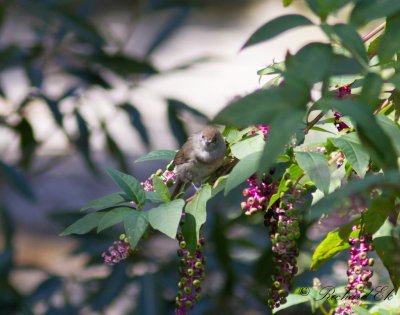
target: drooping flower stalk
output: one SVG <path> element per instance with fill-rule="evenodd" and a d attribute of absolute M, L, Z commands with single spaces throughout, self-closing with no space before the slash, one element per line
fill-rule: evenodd
<path fill-rule="evenodd" d="M 207 262 L 207 258 L 203 256 L 202 248 L 205 244 L 205 240 L 201 237 L 196 247 L 196 250 L 193 256 L 186 248 L 187 245 L 182 234 L 181 233 L 177 235 L 180 248 L 177 253 L 180 258 L 180 263 L 179 272 L 181 277 L 178 286 L 179 290 L 177 294 L 175 305 L 175 314 L 180 315 L 186 315 L 188 310 L 193 310 L 195 302 L 201 300 L 201 281 L 205 279 L 205 275 L 204 266 Z"/>

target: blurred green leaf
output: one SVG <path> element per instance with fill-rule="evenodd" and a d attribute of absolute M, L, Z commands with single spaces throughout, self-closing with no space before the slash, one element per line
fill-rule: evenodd
<path fill-rule="evenodd" d="M 60 236 L 64 236 L 72 234 L 85 234 L 92 230 L 93 228 L 97 227 L 100 221 L 106 213 L 101 211 L 102 212 L 94 212 L 87 214 L 86 215 L 69 226 L 60 234 Z"/>
<path fill-rule="evenodd" d="M 19 123 L 13 128 L 18 132 L 20 139 L 19 143 L 21 152 L 20 163 L 24 169 L 28 169 L 34 156 L 35 150 L 38 144 L 35 138 L 34 131 L 30 123 L 27 119 L 23 117 Z"/>
<path fill-rule="evenodd" d="M 324 80 L 330 73 L 332 69 L 333 52 L 330 45 L 321 43 L 310 43 L 302 48 L 293 56 L 288 55 L 286 58 L 286 66 L 285 81 L 291 84 L 304 84 L 308 87 L 307 92 L 308 93 L 313 84 Z M 318 63 L 318 67 L 314 66 Z"/>
<path fill-rule="evenodd" d="M 6 208 L 5 204 L 0 204 L 0 219 L 1 217 L 0 224 L 2 232 L 2 238 L 4 242 L 4 247 L 11 247 L 12 245 L 13 238 L 15 233 L 14 222 L 10 214 L 8 209 Z"/>
<path fill-rule="evenodd" d="M 82 69 L 74 68 L 70 68 L 66 69 L 70 74 L 75 76 L 82 81 L 89 85 L 98 85 L 104 88 L 105 89 L 109 89 L 112 87 L 111 86 L 98 72 L 86 67 L 86 68 Z M 87 56 L 84 57 L 87 58 Z"/>
<path fill-rule="evenodd" d="M 10 67 L 12 67 L 16 65 L 20 65 L 26 58 L 27 57 L 27 53 L 23 48 L 16 45 L 9 45 L 4 48 L 0 49 L 0 69 L 4 69 Z"/>
<path fill-rule="evenodd" d="M 400 131 L 398 126 L 391 120 L 386 116 L 382 114 L 378 114 L 377 116 L 376 114 L 376 120 L 378 124 L 389 138 L 390 138 L 392 144 L 399 157 L 400 155 Z"/>
<path fill-rule="evenodd" d="M 320 190 L 326 195 L 329 193 L 330 179 L 330 174 L 328 164 L 328 160 L 322 152 L 315 151 L 313 152 L 296 152 L 296 160 L 301 168 L 302 168 Z"/>
<path fill-rule="evenodd" d="M 336 54 L 334 54 L 332 61 L 332 75 L 338 76 L 349 75 L 356 75 L 362 72 L 363 68 L 361 64 L 356 61 L 355 59 L 347 57 L 342 55 Z"/>
<path fill-rule="evenodd" d="M 100 282 L 100 287 L 94 296 L 94 299 L 91 304 L 91 308 L 95 311 L 101 311 L 105 309 L 109 305 L 124 291 L 127 284 L 129 280 L 127 276 L 126 271 L 127 265 L 122 262 L 113 267 L 112 271 L 108 277 L 104 279 Z"/>
<path fill-rule="evenodd" d="M 171 160 L 175 158 L 176 152 L 177 151 L 171 150 L 156 150 L 148 153 L 135 160 L 135 164 L 137 162 L 149 161 L 154 160 Z"/>
<path fill-rule="evenodd" d="M 33 190 L 32 189 L 28 183 L 26 179 L 22 173 L 12 166 L 8 165 L 4 163 L 0 160 L 0 174 L 1 176 L 4 180 L 6 182 L 20 193 L 26 198 L 32 201 L 35 199 Z"/>
<path fill-rule="evenodd" d="M 236 164 L 232 170 L 227 180 L 224 194 L 225 196 L 234 188 L 243 182 L 253 174 L 257 171 L 262 152 L 256 152 L 245 157 Z"/>
<path fill-rule="evenodd" d="M 154 174 L 151 178 L 153 182 L 154 191 L 155 191 L 161 200 L 165 203 L 170 201 L 171 199 L 170 194 L 168 188 L 161 178 L 159 176 L 155 175 Z"/>
<path fill-rule="evenodd" d="M 119 167 L 122 171 L 127 172 L 129 172 L 129 167 L 127 163 L 123 153 L 117 143 L 107 130 L 108 129 L 104 129 L 107 150 L 109 153 L 111 157 L 115 158 L 118 162 Z"/>
<path fill-rule="evenodd" d="M 80 211 L 82 211 L 90 209 L 98 210 L 120 204 L 120 203 L 129 202 L 130 200 L 127 195 L 121 192 L 117 192 L 119 193 L 113 193 L 103 197 L 99 198 L 88 203 L 81 208 Z"/>
<path fill-rule="evenodd" d="M 250 46 L 270 39 L 288 30 L 296 27 L 303 26 L 314 25 L 311 21 L 302 15 L 294 14 L 290 14 L 292 15 L 287 15 L 281 16 L 272 20 L 268 22 L 262 26 L 254 33 L 250 37 L 247 41 L 243 46 L 242 49 Z"/>
<path fill-rule="evenodd" d="M 141 238 L 143 234 L 146 230 L 149 223 L 149 213 L 147 212 L 133 210 L 127 214 L 125 218 L 124 223 L 125 232 L 131 245 L 132 249 L 134 249 Z"/>
<path fill-rule="evenodd" d="M 157 230 L 165 234 L 171 238 L 175 239 L 182 213 L 185 202 L 183 199 L 177 199 L 161 205 L 148 211 L 148 215 L 149 221 L 152 227 Z"/>
<path fill-rule="evenodd" d="M 275 61 L 273 64 L 262 69 L 258 71 L 257 70 L 257 75 L 263 75 L 278 74 L 282 74 L 285 69 L 285 63 L 283 62 L 279 62 L 275 63 Z"/>
<path fill-rule="evenodd" d="M 400 50 L 400 31 L 399 33 L 400 25 L 400 6 L 398 11 L 395 15 L 391 15 L 387 20 L 385 32 L 381 38 L 378 46 L 377 53 L 379 59 L 382 64 L 387 63 L 393 58 L 394 54 Z"/>
<path fill-rule="evenodd" d="M 61 3 L 54 2 L 50 4 L 48 2 L 47 4 L 40 1 L 30 1 L 25 4 L 27 7 L 28 12 L 32 12 L 46 21 L 50 19 L 56 20 L 64 27 L 69 31 L 73 32 L 77 37 L 91 44 L 98 49 L 105 44 L 105 42 L 101 35 L 98 32 L 95 26 L 89 22 L 89 20 L 82 17 L 78 15 Z"/>
<path fill-rule="evenodd" d="M 293 109 L 289 112 L 283 112 L 276 116 L 270 125 L 270 129 L 259 164 L 258 169 L 259 173 L 265 172 L 275 162 L 279 155 L 283 152 L 284 148 L 289 142 L 292 136 L 301 125 L 304 114 L 304 110 L 299 110 Z"/>
<path fill-rule="evenodd" d="M 77 148 L 82 155 L 85 161 L 88 166 L 92 171 L 92 172 L 97 173 L 97 169 L 96 165 L 95 165 L 91 155 L 89 139 L 90 139 L 90 133 L 86 122 L 82 116 L 76 108 L 74 111 L 75 118 L 78 126 L 79 135 L 75 138 L 75 144 Z"/>
<path fill-rule="evenodd" d="M 257 134 L 251 135 L 242 140 L 235 143 L 231 146 L 231 151 L 233 156 L 239 159 L 241 159 L 250 154 L 263 150 L 265 142 L 264 140 L 264 136 L 259 133 L 255 133 Z"/>
<path fill-rule="evenodd" d="M 235 101 L 227 106 L 218 113 L 215 119 L 215 122 L 231 126 L 242 127 L 246 127 L 253 124 L 262 124 L 266 125 L 270 124 L 278 113 L 282 111 L 290 111 L 297 103 L 292 103 L 287 91 L 281 87 L 277 88 L 271 88 L 267 90 L 258 90 L 246 96 Z"/>
<path fill-rule="evenodd" d="M 97 233 L 99 233 L 103 230 L 108 228 L 125 220 L 125 218 L 130 211 L 135 211 L 133 208 L 129 207 L 116 207 L 106 212 L 105 214 L 100 221 L 98 225 Z"/>
<path fill-rule="evenodd" d="M 330 14 L 335 12 L 342 7 L 352 1 L 353 0 L 306 0 L 307 3 L 311 10 L 316 14 L 317 14 L 324 22 L 327 17 Z"/>
<path fill-rule="evenodd" d="M 361 146 L 360 142 L 356 133 L 349 133 L 351 134 L 346 134 L 338 138 L 328 138 L 336 147 L 340 148 L 349 162 L 352 167 L 362 179 L 364 177 L 369 164 L 370 157 L 368 152 Z"/>
<path fill-rule="evenodd" d="M 375 73 L 368 73 L 364 78 L 362 91 L 359 100 L 363 103 L 368 105 L 371 110 L 375 109 L 376 102 L 377 102 L 381 93 L 383 82 L 382 78 L 379 75 Z"/>
<path fill-rule="evenodd" d="M 336 24 L 331 26 L 326 24 L 322 26 L 322 29 L 330 35 L 333 33 L 338 36 L 343 46 L 350 51 L 350 52 L 354 57 L 362 66 L 363 68 L 367 68 L 369 62 L 364 43 L 360 36 L 354 27 L 350 24 Z"/>
<path fill-rule="evenodd" d="M 368 315 L 372 314 L 365 308 L 357 305 L 352 305 L 351 308 L 355 311 L 357 315 Z"/>
<path fill-rule="evenodd" d="M 47 279 L 38 285 L 34 290 L 27 298 L 27 303 L 31 305 L 32 305 L 40 301 L 48 301 L 53 294 L 54 294 L 62 288 L 63 283 L 59 276 L 52 276 L 51 277 Z"/>
<path fill-rule="evenodd" d="M 182 228 L 183 235 L 187 245 L 186 249 L 192 254 L 195 252 L 197 244 L 199 240 L 199 234 L 201 226 L 206 222 L 207 213 L 206 210 L 206 204 L 208 200 L 212 197 L 211 190 L 211 186 L 207 184 L 208 185 L 203 186 L 199 193 L 188 203 L 185 209 L 185 222 Z"/>
<path fill-rule="evenodd" d="M 155 37 L 147 50 L 146 55 L 147 57 L 151 54 L 163 43 L 168 39 L 182 26 L 189 14 L 191 10 L 191 6 L 183 6 L 175 8 L 175 13 L 169 21 L 164 25 L 159 33 Z"/>
<path fill-rule="evenodd" d="M 286 7 L 290 5 L 293 1 L 294 0 L 282 0 L 284 8 L 285 7 Z"/>
<path fill-rule="evenodd" d="M 141 115 L 139 111 L 133 105 L 129 104 L 123 104 L 118 106 L 123 109 L 129 116 L 130 121 L 132 126 L 136 129 L 147 148 L 149 148 L 150 142 L 148 133 L 146 128 L 144 124 L 143 123 Z"/>
<path fill-rule="evenodd" d="M 350 181 L 348 184 L 343 186 L 339 189 L 330 194 L 319 201 L 312 206 L 310 212 L 306 216 L 307 220 L 312 220 L 318 218 L 323 214 L 326 214 L 338 207 L 343 200 L 349 196 L 354 195 L 361 194 L 368 191 L 373 187 L 380 185 L 394 185 L 397 187 L 400 180 L 397 170 L 396 171 L 388 172 L 385 175 L 381 174 L 367 174 L 364 179 L 358 179 Z"/>
<path fill-rule="evenodd" d="M 373 242 L 375 246 L 375 250 L 385 266 L 389 273 L 391 281 L 393 285 L 396 293 L 400 286 L 400 271 L 398 267 L 398 261 L 400 261 L 399 253 L 400 241 L 398 235 L 393 235 L 393 225 L 387 220 L 383 226 L 376 232 L 373 238 Z"/>
<path fill-rule="evenodd" d="M 139 208 L 142 208 L 145 203 L 146 199 L 144 191 L 138 180 L 134 177 L 110 168 L 106 168 L 106 171 L 113 180 L 126 194 L 129 198 L 137 204 Z"/>
<path fill-rule="evenodd" d="M 178 143 L 180 147 L 184 144 L 188 137 L 188 134 L 184 126 L 183 122 L 181 118 L 179 118 L 179 109 L 177 105 L 176 107 L 176 102 L 174 101 L 169 100 L 168 102 L 167 109 L 167 113 L 169 125 L 170 128 L 172 133 L 178 142 Z"/>
<path fill-rule="evenodd" d="M 351 13 L 350 18 L 350 22 L 357 26 L 361 26 L 375 19 L 383 17 L 390 15 L 394 15 L 396 12 L 400 10 L 400 2 L 397 0 L 366 0 L 362 1 L 358 1 L 354 7 Z"/>
<path fill-rule="evenodd" d="M 48 98 L 44 96 L 43 96 L 46 104 L 49 108 L 54 118 L 54 119 L 59 127 L 64 128 L 63 123 L 63 114 L 60 112 L 59 107 L 59 101 L 55 101 Z"/>
<path fill-rule="evenodd" d="M 134 58 L 128 56 L 117 54 L 113 55 L 109 55 L 105 53 L 98 53 L 90 56 L 90 62 L 93 62 L 99 64 L 106 69 L 114 72 L 115 74 L 125 76 L 140 74 L 147 74 L 149 75 L 159 73 L 149 62 L 145 61 L 138 60 Z"/>

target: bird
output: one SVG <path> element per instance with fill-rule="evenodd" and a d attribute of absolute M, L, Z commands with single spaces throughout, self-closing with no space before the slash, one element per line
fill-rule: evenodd
<path fill-rule="evenodd" d="M 217 127 L 213 125 L 206 125 L 201 131 L 190 136 L 177 153 L 173 161 L 172 165 L 175 166 L 176 178 L 176 182 L 171 195 L 171 200 L 173 200 L 180 191 L 182 186 L 189 182 L 194 186 L 197 193 L 202 180 L 210 175 L 218 169 L 223 163 L 226 150 L 226 146 L 225 141 L 221 133 Z"/>

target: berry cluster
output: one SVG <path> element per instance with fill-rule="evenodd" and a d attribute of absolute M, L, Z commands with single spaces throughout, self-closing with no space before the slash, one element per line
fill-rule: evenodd
<path fill-rule="evenodd" d="M 175 314 L 179 315 L 183 315 L 187 314 L 187 310 L 194 308 L 194 302 L 201 300 L 201 281 L 205 279 L 204 265 L 206 264 L 207 260 L 202 253 L 202 247 L 204 246 L 205 242 L 204 238 L 200 238 L 193 256 L 189 251 L 185 249 L 187 245 L 182 234 L 178 234 L 177 236 L 180 248 L 177 253 L 180 258 L 181 265 L 179 268 L 179 272 L 181 277 L 178 285 L 179 291 L 177 292 Z"/>
<path fill-rule="evenodd" d="M 261 125 L 261 124 L 256 127 L 256 128 L 260 130 L 264 136 L 264 140 L 266 140 L 268 132 L 270 128 L 269 126 Z M 256 133 L 255 129 L 250 132 L 252 135 Z"/>
<path fill-rule="evenodd" d="M 247 198 L 247 200 L 241 203 L 241 207 L 245 212 L 246 215 L 250 215 L 258 211 L 265 211 L 266 208 L 271 197 L 276 191 L 278 187 L 278 182 L 272 182 L 272 180 L 269 176 L 265 176 L 260 180 L 257 179 L 255 175 L 254 175 L 247 179 L 250 187 L 243 189 L 243 196 Z M 270 169 L 270 175 L 274 174 L 274 169 Z"/>
<path fill-rule="evenodd" d="M 104 258 L 104 263 L 110 266 L 112 266 L 117 263 L 118 263 L 122 260 L 126 259 L 133 251 L 131 246 L 128 241 L 124 233 L 120 235 L 120 240 L 113 243 L 113 245 L 108 248 L 108 254 L 107 252 L 103 252 L 101 256 Z M 137 250 L 139 249 L 134 249 Z"/>
<path fill-rule="evenodd" d="M 282 304 L 286 303 L 286 298 L 289 291 L 294 289 L 294 278 L 298 270 L 296 257 L 300 254 L 297 245 L 297 239 L 301 236 L 300 232 L 299 223 L 302 218 L 299 210 L 305 205 L 305 200 L 301 197 L 307 192 L 307 188 L 301 189 L 292 189 L 280 198 L 279 206 L 273 205 L 264 216 L 264 225 L 270 227 L 270 238 L 272 245 L 274 269 L 274 273 L 272 277 L 273 285 L 268 291 L 269 298 L 268 305 L 271 308 L 278 307 Z M 286 178 L 288 182 L 291 180 Z"/>
<path fill-rule="evenodd" d="M 340 118 L 344 116 L 339 113 L 340 112 L 335 112 L 334 115 L 334 124 L 338 131 L 342 131 L 341 130 L 350 128 L 347 124 L 341 121 L 340 122 Z M 344 98 L 346 95 L 350 95 L 351 93 L 351 89 L 349 85 L 344 85 L 346 86 L 339 87 L 339 89 L 338 93 L 336 97 L 340 99 Z M 349 132 L 351 131 L 347 131 L 347 133 Z"/>
<path fill-rule="evenodd" d="M 352 246 L 349 251 L 351 256 L 348 262 L 349 269 L 347 270 L 348 280 L 348 284 L 346 288 L 349 298 L 345 303 L 344 306 L 340 306 L 336 308 L 336 314 L 344 315 L 345 314 L 352 314 L 355 312 L 350 306 L 354 304 L 360 305 L 362 302 L 360 298 L 366 288 L 371 287 L 371 282 L 369 281 L 373 274 L 373 271 L 367 268 L 374 265 L 374 258 L 367 258 L 367 252 L 373 250 L 372 238 L 370 234 L 362 233 L 365 235 L 360 234 L 359 238 L 349 238 L 350 245 Z M 357 231 L 358 227 L 354 224 L 353 231 Z"/>
<path fill-rule="evenodd" d="M 164 172 L 160 169 L 158 169 L 156 173 L 149 177 L 145 182 L 141 182 L 142 188 L 143 186 L 144 191 L 154 191 L 153 183 L 152 178 L 153 175 L 159 176 L 168 187 L 172 187 L 175 182 L 174 177 L 177 174 L 173 172 L 172 160 L 171 163 L 167 166 L 165 171 Z"/>

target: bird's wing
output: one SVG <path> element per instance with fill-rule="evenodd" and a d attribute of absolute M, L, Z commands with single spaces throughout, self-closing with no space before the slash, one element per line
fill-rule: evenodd
<path fill-rule="evenodd" d="M 192 140 L 190 137 L 184 144 L 181 148 L 177 153 L 172 164 L 176 166 L 177 165 L 183 164 L 189 161 L 191 157 L 190 154 L 192 151 Z"/>

